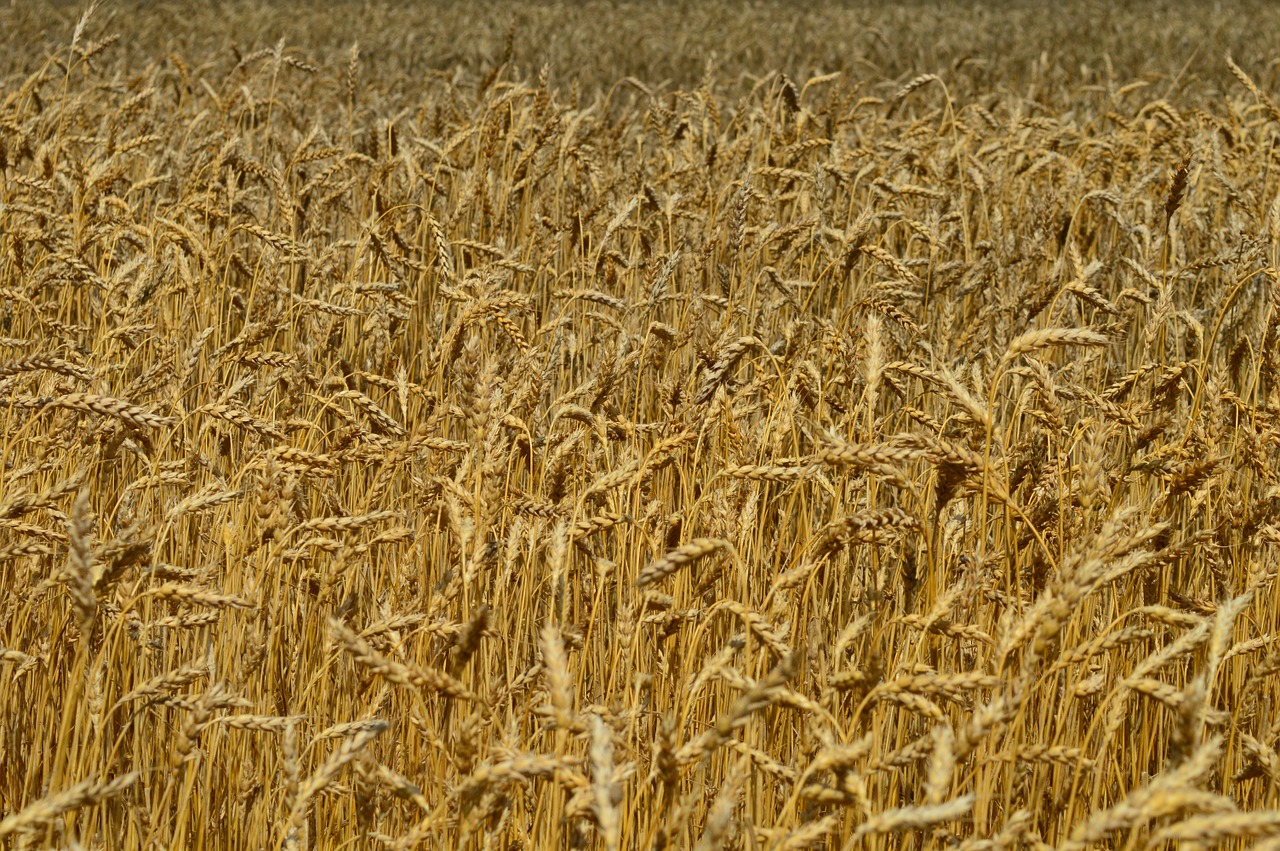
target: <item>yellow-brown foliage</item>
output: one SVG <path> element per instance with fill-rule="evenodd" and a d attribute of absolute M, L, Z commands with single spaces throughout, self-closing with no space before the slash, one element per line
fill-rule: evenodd
<path fill-rule="evenodd" d="M 785 5 L 508 6 L 408 10 L 375 4 L 80 7 L 14 4 L 0 13 L 6 35 L 0 124 L 0 847 L 173 848 L 1128 848 L 1273 842 L 1279 834 L 1280 556 L 1280 178 L 1274 61 L 1252 42 L 1277 15 L 1263 6 L 1220 17 L 1175 4 L 1157 20 L 1092 4 L 1046 16 L 1037 4 L 791 12 Z"/>

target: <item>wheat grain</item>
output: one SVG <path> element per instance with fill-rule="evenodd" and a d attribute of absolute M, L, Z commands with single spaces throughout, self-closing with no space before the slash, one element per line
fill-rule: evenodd
<path fill-rule="evenodd" d="M 1280 342 L 1275 266 L 1280 204 L 1269 169 L 1279 114 L 1265 80 L 1221 54 L 1254 57 L 1280 13 L 1258 4 L 1233 19 L 1179 3 L 1159 15 L 1112 9 L 1102 71 L 1088 38 L 1030 50 L 1052 31 L 1080 31 L 1085 12 L 814 7 L 643 4 L 566 16 L 553 6 L 522 6 L 507 35 L 465 6 L 423 9 L 369 0 L 354 17 L 299 15 L 294 0 L 251 10 L 176 0 L 166 19 L 125 0 L 120 14 L 66 18 L 58 4 L 10 4 L 0 84 L 0 641 L 0 822 L 16 846 L 339 847 L 945 847 L 975 849 L 1273 845 L 1280 675 L 1274 613 L 1280 484 L 1276 453 Z M 1176 57 L 1183 33 L 1211 30 L 1220 51 Z M 242 50 L 243 34 L 276 30 L 289 39 Z M 794 78 L 795 56 L 833 73 Z M 1153 73 L 1186 64 L 1157 92 Z"/>

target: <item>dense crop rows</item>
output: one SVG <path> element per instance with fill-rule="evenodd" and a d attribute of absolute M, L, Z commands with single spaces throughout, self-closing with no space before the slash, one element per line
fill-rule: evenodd
<path fill-rule="evenodd" d="M 1243 46 L 1252 22 L 1228 17 L 1203 44 L 1178 41 L 1194 15 L 1175 6 L 1161 23 L 1121 14 L 1098 37 L 1131 39 L 1111 57 L 1080 45 L 1040 54 L 1062 25 L 1020 6 L 952 20 L 936 11 L 788 13 L 766 5 L 720 15 L 725 44 L 693 25 L 674 46 L 659 37 L 715 15 L 704 8 L 595 6 L 556 42 L 553 7 L 487 7 L 488 19 L 354 6 L 311 18 L 233 5 L 218 11 L 43 8 L 0 15 L 24 40 L 8 57 L 0 98 L 0 846 L 115 848 L 1117 848 L 1242 846 L 1280 836 L 1280 585 L 1280 273 L 1280 109 L 1268 58 Z M 612 22 L 617 39 L 648 26 L 654 41 L 591 53 Z M 286 36 L 271 48 L 244 32 Z"/>

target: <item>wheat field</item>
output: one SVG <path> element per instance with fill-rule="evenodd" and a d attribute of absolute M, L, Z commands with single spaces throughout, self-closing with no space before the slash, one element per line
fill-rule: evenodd
<path fill-rule="evenodd" d="M 0 849 L 1031 849 L 1280 848 L 1280 61 L 1261 34 L 1280 31 L 1280 9 L 1170 3 L 1157 17 L 1088 2 L 1048 16 L 1038 3 L 791 7 L 786 4 L 511 4 L 400 8 L 391 3 L 9 3 L 0 24 L 0 515 Z"/>

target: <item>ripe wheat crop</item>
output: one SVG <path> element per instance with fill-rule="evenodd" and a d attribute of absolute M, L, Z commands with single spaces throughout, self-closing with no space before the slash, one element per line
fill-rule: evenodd
<path fill-rule="evenodd" d="M 1093 3 L 1045 16 L 1037 4 L 795 10 L 786 4 L 514 5 L 402 8 L 397 4 L 120 4 L 8 4 L 0 21 L 0 686 L 0 848 L 1004 849 L 1280 847 L 1280 107 L 1279 64 L 1258 35 L 1280 29 L 1274 8 L 1169 6 L 1158 19 Z"/>

